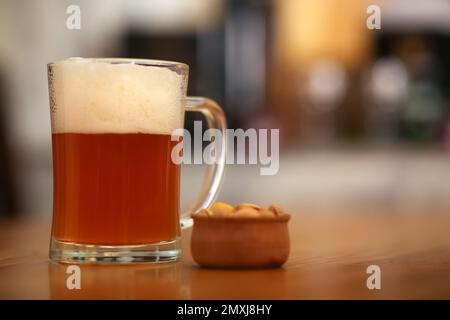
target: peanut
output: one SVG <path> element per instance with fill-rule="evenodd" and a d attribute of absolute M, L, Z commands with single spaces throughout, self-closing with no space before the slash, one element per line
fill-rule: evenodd
<path fill-rule="evenodd" d="M 262 209 L 259 213 L 260 217 L 275 217 L 275 213 L 273 211 L 266 209 Z"/>
<path fill-rule="evenodd" d="M 198 211 L 195 215 L 205 217 L 237 217 L 235 218 L 244 217 L 274 217 L 283 215 L 284 211 L 282 207 L 278 205 L 274 204 L 270 205 L 266 210 L 257 205 L 252 203 L 240 203 L 234 208 L 230 205 L 226 203 L 222 202 L 215 202 L 210 209 L 202 209 Z"/>
<path fill-rule="evenodd" d="M 235 212 L 236 213 L 232 216 L 235 217 L 239 218 L 244 217 L 252 217 L 257 218 L 259 217 L 259 213 L 256 209 L 249 207 L 245 207 Z"/>
<path fill-rule="evenodd" d="M 211 208 L 212 214 L 212 216 L 221 217 L 225 217 L 231 215 L 233 211 L 233 207 L 230 205 L 226 203 L 222 202 L 215 202 Z"/>
<path fill-rule="evenodd" d="M 273 204 L 268 207 L 268 210 L 272 211 L 276 216 L 280 216 L 280 215 L 284 214 L 284 211 L 281 206 L 274 204 Z"/>
<path fill-rule="evenodd" d="M 235 210 L 234 208 L 235 212 L 236 212 L 242 209 L 247 208 L 251 208 L 255 210 L 260 210 L 261 208 L 261 207 L 255 204 L 251 203 L 241 203 L 237 205 L 236 204 Z"/>

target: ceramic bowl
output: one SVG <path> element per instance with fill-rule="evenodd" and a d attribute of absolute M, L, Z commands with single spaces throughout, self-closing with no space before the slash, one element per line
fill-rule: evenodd
<path fill-rule="evenodd" d="M 261 268 L 278 267 L 285 263 L 288 258 L 290 246 L 288 230 L 288 222 L 290 219 L 290 214 L 283 214 L 279 216 L 254 218 L 250 217 L 215 217 L 193 216 L 194 224 L 192 233 L 191 248 L 193 259 L 200 265 L 205 267 L 226 268 Z"/>

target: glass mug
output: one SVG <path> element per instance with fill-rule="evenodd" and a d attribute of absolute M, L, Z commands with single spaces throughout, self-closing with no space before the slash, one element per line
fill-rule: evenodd
<path fill-rule="evenodd" d="M 188 66 L 177 62 L 137 59 L 72 58 L 48 64 L 48 73 L 52 134 L 53 178 L 53 217 L 50 248 L 50 259 L 59 262 L 117 263 L 177 261 L 181 256 L 180 229 L 192 225 L 190 214 L 202 208 L 208 208 L 215 199 L 222 179 L 224 169 L 226 120 L 220 107 L 214 101 L 200 97 L 186 97 L 188 74 Z M 222 137 L 216 160 L 208 169 L 200 196 L 190 212 L 179 216 L 180 190 L 180 165 L 173 163 L 171 156 L 173 147 L 180 142 L 171 140 L 171 136 L 175 129 L 183 128 L 185 111 L 201 112 L 205 117 L 209 127 L 222 130 Z"/>

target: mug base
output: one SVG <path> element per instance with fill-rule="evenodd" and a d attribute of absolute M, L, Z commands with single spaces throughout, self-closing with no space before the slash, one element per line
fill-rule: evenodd
<path fill-rule="evenodd" d="M 123 264 L 146 263 L 161 263 L 174 262 L 179 260 L 181 256 L 181 238 L 171 241 L 165 241 L 154 243 L 131 245 L 109 245 L 83 244 L 72 242 L 61 241 L 52 237 L 50 245 L 50 259 L 55 262 L 65 263 L 109 264 Z"/>

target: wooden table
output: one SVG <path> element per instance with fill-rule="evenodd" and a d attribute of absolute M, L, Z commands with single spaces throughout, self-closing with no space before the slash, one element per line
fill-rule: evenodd
<path fill-rule="evenodd" d="M 221 298 L 288 299 L 335 298 L 339 299 L 450 298 L 450 212 L 445 209 L 388 209 L 378 208 L 323 210 L 302 208 L 290 221 L 291 245 L 290 258 L 283 268 L 260 270 L 217 270 L 200 268 L 192 261 L 189 248 L 190 231 L 183 232 L 184 252 L 182 261 L 176 264 L 121 266 L 95 266 L 81 265 L 81 290 L 66 290 L 66 265 L 50 263 L 47 259 L 50 221 L 12 221 L 0 223 L 0 299 L 67 299 L 75 298 L 94 299 L 216 299 Z M 366 286 L 367 277 L 366 268 L 373 263 L 381 268 L 381 290 L 368 290 Z"/>

